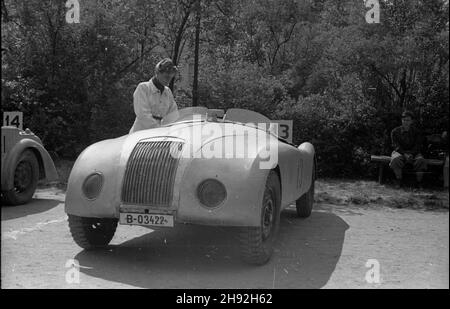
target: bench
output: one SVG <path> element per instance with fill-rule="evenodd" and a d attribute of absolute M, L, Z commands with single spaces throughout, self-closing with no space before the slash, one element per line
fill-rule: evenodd
<path fill-rule="evenodd" d="M 379 165 L 378 182 L 381 184 L 383 181 L 384 172 L 385 166 L 386 166 L 390 163 L 391 157 L 387 156 L 371 155 L 371 161 L 376 163 Z M 448 156 L 445 160 L 435 159 L 425 159 L 426 162 L 428 166 L 441 166 L 443 167 L 444 179 L 444 187 L 448 187 Z"/>

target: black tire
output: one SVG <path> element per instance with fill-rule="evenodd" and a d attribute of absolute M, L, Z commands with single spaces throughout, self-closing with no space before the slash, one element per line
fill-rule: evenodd
<path fill-rule="evenodd" d="M 314 201 L 315 187 L 315 181 L 316 177 L 315 168 L 315 162 L 314 162 L 312 170 L 312 180 L 311 185 L 308 191 L 304 194 L 296 201 L 296 205 L 297 213 L 298 217 L 305 218 L 309 217 L 311 215 L 313 208 Z"/>
<path fill-rule="evenodd" d="M 2 196 L 3 202 L 7 205 L 19 205 L 28 203 L 32 198 L 37 186 L 39 178 L 39 162 L 32 150 L 26 150 L 21 153 L 14 169 L 13 189 L 2 192 Z"/>
<path fill-rule="evenodd" d="M 117 226 L 118 220 L 111 218 L 95 218 L 81 217 L 72 215 L 68 215 L 68 219 L 70 231 L 74 240 L 80 247 L 88 250 L 106 247 L 114 236 Z"/>
<path fill-rule="evenodd" d="M 281 189 L 279 177 L 275 171 L 270 171 L 267 179 L 263 198 L 261 216 L 261 227 L 247 227 L 241 228 L 240 233 L 241 257 L 244 262 L 255 265 L 262 265 L 268 262 L 273 253 L 273 247 L 278 231 L 280 219 Z"/>

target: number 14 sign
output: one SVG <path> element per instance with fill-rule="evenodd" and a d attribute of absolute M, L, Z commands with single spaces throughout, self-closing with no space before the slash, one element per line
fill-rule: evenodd
<path fill-rule="evenodd" d="M 13 112 L 4 112 L 3 115 L 3 126 L 15 126 L 21 130 L 23 130 L 23 113 L 21 112 L 15 111 Z"/>

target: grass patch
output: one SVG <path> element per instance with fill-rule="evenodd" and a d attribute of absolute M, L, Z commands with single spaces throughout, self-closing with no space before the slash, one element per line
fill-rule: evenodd
<path fill-rule="evenodd" d="M 447 190 L 427 189 L 421 191 L 414 189 L 395 189 L 387 185 L 381 185 L 373 181 L 359 181 L 331 179 L 317 180 L 315 201 L 318 203 L 325 203 L 339 205 L 377 206 L 377 205 L 395 208 L 404 208 L 429 210 L 449 209 L 449 195 Z"/>

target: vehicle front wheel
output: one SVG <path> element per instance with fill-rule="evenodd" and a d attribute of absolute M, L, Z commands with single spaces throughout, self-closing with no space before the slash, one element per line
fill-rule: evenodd
<path fill-rule="evenodd" d="M 68 219 L 70 231 L 74 240 L 81 248 L 88 249 L 92 249 L 101 248 L 107 246 L 113 237 L 117 227 L 118 220 L 113 218 L 95 218 L 81 217 L 72 215 L 68 215 Z"/>
<path fill-rule="evenodd" d="M 2 192 L 2 196 L 3 202 L 7 205 L 19 205 L 27 203 L 31 200 L 36 189 L 39 178 L 39 164 L 35 154 L 30 150 L 26 150 L 21 153 L 14 169 L 13 180 L 13 188 L 10 190 Z"/>
<path fill-rule="evenodd" d="M 315 181 L 316 177 L 315 172 L 315 163 L 313 164 L 312 173 L 311 184 L 309 190 L 299 198 L 296 202 L 297 215 L 302 218 L 306 218 L 310 216 L 312 212 L 314 202 L 315 188 Z"/>
<path fill-rule="evenodd" d="M 250 264 L 258 265 L 262 265 L 268 262 L 273 253 L 273 247 L 278 232 L 280 217 L 281 193 L 279 178 L 275 171 L 271 171 L 268 176 L 266 183 L 262 204 L 261 217 L 261 226 L 257 227 L 247 227 L 241 228 L 240 235 L 241 253 L 243 261 Z"/>

